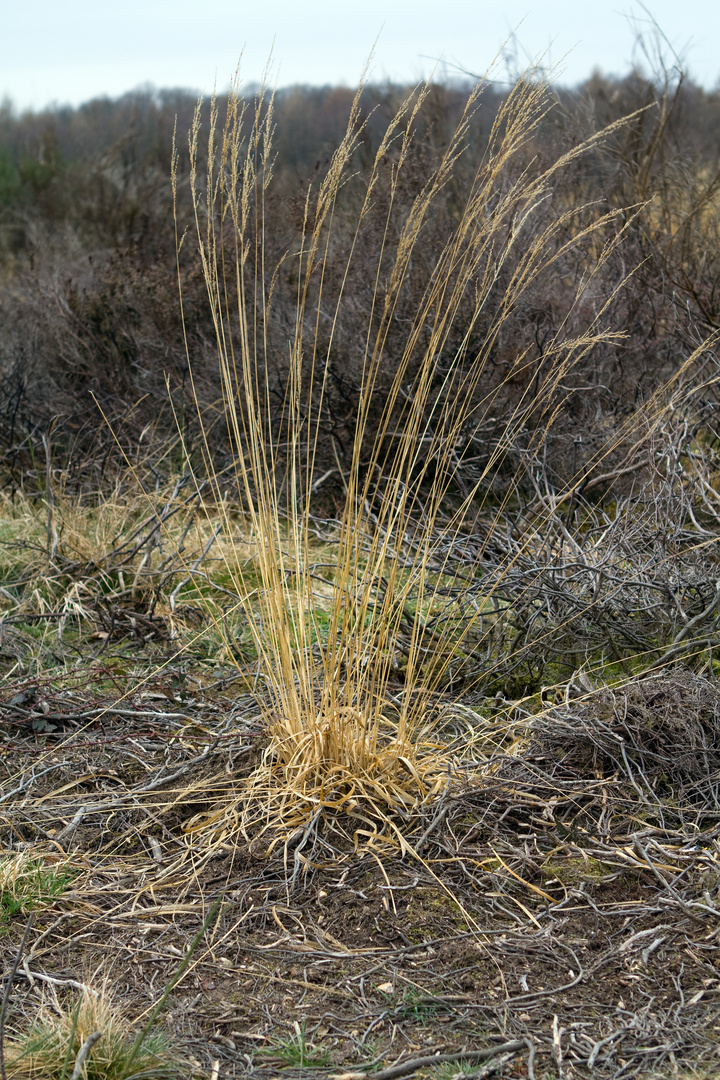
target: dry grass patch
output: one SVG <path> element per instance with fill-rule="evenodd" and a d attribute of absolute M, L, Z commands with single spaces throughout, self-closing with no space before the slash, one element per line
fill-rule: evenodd
<path fill-rule="evenodd" d="M 158 1030 L 151 1031 L 137 1050 L 126 1020 L 112 998 L 106 985 L 98 991 L 87 988 L 76 1001 L 61 1002 L 53 988 L 47 990 L 32 1020 L 22 1033 L 7 1032 L 4 1044 L 5 1073 L 12 1080 L 76 1080 L 154 1080 L 187 1077 L 193 1070 L 174 1054 L 166 1036 Z"/>

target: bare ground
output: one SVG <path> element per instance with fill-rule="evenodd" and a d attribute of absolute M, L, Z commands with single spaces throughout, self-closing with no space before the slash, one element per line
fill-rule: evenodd
<path fill-rule="evenodd" d="M 71 865 L 74 876 L 65 892 L 38 907 L 13 988 L 7 1027 L 22 1027 L 50 986 L 62 998 L 78 983 L 108 983 L 132 1026 L 141 1022 L 174 976 L 214 900 L 223 897 L 221 909 L 167 1000 L 162 1020 L 187 1062 L 181 1075 L 264 1078 L 347 1072 L 375 1075 L 397 1064 L 398 1074 L 427 1071 L 422 1059 L 437 1054 L 445 1075 L 525 1077 L 717 1075 L 720 1023 L 718 746 L 720 693 L 711 683 L 683 671 L 644 680 L 614 694 L 604 689 L 524 719 L 505 703 L 495 725 L 517 725 L 515 749 L 491 754 L 481 774 L 466 765 L 442 799 L 411 820 L 397 820 L 411 850 L 401 851 L 390 836 L 367 840 L 361 820 L 322 818 L 268 854 L 269 837 L 228 836 L 208 846 L 186 826 L 236 793 L 265 746 L 257 704 L 236 679 L 196 680 L 170 656 L 161 672 L 148 676 L 108 660 L 56 679 L 26 679 L 4 689 L 1 707 L 3 784 L 0 807 L 4 851 L 31 850 L 51 865 Z M 6 916 L 0 940 L 7 975 L 26 921 L 28 908 Z M 679 753 L 681 720 L 693 752 Z"/>

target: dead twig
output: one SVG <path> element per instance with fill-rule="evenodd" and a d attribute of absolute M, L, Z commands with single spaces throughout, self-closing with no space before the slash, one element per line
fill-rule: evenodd
<path fill-rule="evenodd" d="M 424 1068 L 450 1061 L 466 1061 L 483 1062 L 502 1054 L 513 1054 L 527 1047 L 526 1040 L 509 1042 L 493 1047 L 475 1051 L 459 1051 L 447 1053 L 442 1053 L 411 1059 L 399 1063 L 373 1074 L 373 1080 L 395 1080 L 400 1077 L 408 1076 Z M 333 1080 L 365 1080 L 366 1072 L 348 1072 L 334 1075 Z"/>
<path fill-rule="evenodd" d="M 14 961 L 7 977 L 0 1014 L 0 1076 L 3 1080 L 7 1080 L 4 1053 L 4 1038 L 5 1024 L 12 986 L 21 962 L 26 941 L 34 919 L 34 913 L 31 912 L 26 923 Z"/>
<path fill-rule="evenodd" d="M 95 1045 L 103 1035 L 103 1031 L 95 1031 L 85 1040 L 80 1049 L 77 1056 L 74 1069 L 72 1074 L 70 1080 L 79 1080 L 82 1075 L 85 1063 Z"/>

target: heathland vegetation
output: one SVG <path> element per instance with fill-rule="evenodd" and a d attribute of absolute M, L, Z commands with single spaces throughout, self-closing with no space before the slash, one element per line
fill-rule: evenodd
<path fill-rule="evenodd" d="M 434 1068 L 436 1076 L 713 1075 L 720 977 L 712 956 L 720 908 L 720 578 L 716 548 L 720 527 L 720 99 L 665 69 L 555 92 L 533 71 L 508 84 L 231 92 L 203 103 L 184 93 L 148 91 L 36 115 L 0 111 L 0 642 L 3 785 L 0 932 L 8 959 L 0 1028 L 0 1072 L 18 1078 L 271 1075 L 350 1066 L 358 1075 L 397 1076 Z"/>

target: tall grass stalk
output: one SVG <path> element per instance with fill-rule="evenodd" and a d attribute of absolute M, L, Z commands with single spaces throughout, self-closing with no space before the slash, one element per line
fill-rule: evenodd
<path fill-rule="evenodd" d="M 190 135 L 191 179 L 198 247 L 213 315 L 237 488 L 256 555 L 250 566 L 239 557 L 233 569 L 266 682 L 265 715 L 271 746 L 254 779 L 254 795 L 197 822 L 198 826 L 247 827 L 253 818 L 293 828 L 308 821 L 320 807 L 339 808 L 372 820 L 408 810 L 432 795 L 447 779 L 445 754 L 429 728 L 435 691 L 473 625 L 457 620 L 443 589 L 453 546 L 480 507 L 497 524 L 514 482 L 493 510 L 488 494 L 512 451 L 522 444 L 522 470 L 529 470 L 560 407 L 571 370 L 595 348 L 617 337 L 603 325 L 611 296 L 595 304 L 580 326 L 579 306 L 590 296 L 595 275 L 621 242 L 633 214 L 602 213 L 585 206 L 554 209 L 553 194 L 564 169 L 602 134 L 543 165 L 532 160 L 531 140 L 549 110 L 548 88 L 531 73 L 512 88 L 494 123 L 485 154 L 468 181 L 460 168 L 483 87 L 470 91 L 463 116 L 401 218 L 396 211 L 429 87 L 420 88 L 401 103 L 379 142 L 349 229 L 347 196 L 364 131 L 360 87 L 351 110 L 346 133 L 315 191 L 308 190 L 299 244 L 271 264 L 264 227 L 272 178 L 273 96 L 263 91 L 249 107 L 234 83 L 222 124 L 215 99 L 210 102 L 206 173 L 202 172 L 200 104 Z M 348 288 L 366 229 L 377 220 L 377 204 L 385 208 L 375 263 L 363 270 L 375 280 L 362 349 L 360 386 L 350 461 L 337 461 L 345 498 L 335 527 L 332 565 L 318 585 L 314 551 L 313 491 L 335 331 L 353 297 Z M 588 253 L 566 310 L 544 348 L 542 369 L 517 397 L 505 431 L 470 488 L 459 480 L 463 444 L 497 409 L 504 388 L 530 361 L 519 354 L 506 377 L 491 376 L 491 361 L 504 326 L 524 297 L 574 246 Z M 453 183 L 459 204 L 406 329 L 402 353 L 388 357 L 389 334 L 408 275 L 446 188 Z M 297 279 L 296 303 L 287 336 L 286 378 L 280 407 L 268 373 L 275 365 L 270 336 L 276 281 L 290 262 Z M 402 692 L 394 684 L 399 640 L 406 657 Z M 475 579 L 473 604 L 479 616 L 493 597 L 479 594 Z M 330 276 L 340 243 L 344 245 L 344 272 Z M 320 322 L 330 320 L 331 332 L 320 337 Z"/>

